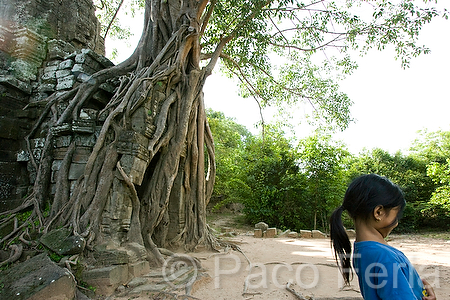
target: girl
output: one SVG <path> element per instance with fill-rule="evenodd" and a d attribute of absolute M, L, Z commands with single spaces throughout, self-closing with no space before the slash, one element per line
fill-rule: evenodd
<path fill-rule="evenodd" d="M 350 184 L 345 194 L 343 204 L 332 213 L 330 223 L 330 235 L 338 266 L 344 278 L 345 283 L 349 284 L 352 272 L 350 259 L 351 253 L 351 244 L 342 223 L 341 217 L 343 211 L 347 210 L 354 222 L 356 234 L 356 240 L 354 244 L 353 265 L 358 276 L 360 289 L 364 299 L 369 300 L 387 299 L 392 300 L 436 300 L 435 292 L 426 281 L 422 281 L 413 266 L 402 252 L 388 245 L 385 239 L 388 235 L 397 225 L 406 203 L 401 189 L 386 178 L 373 174 L 359 176 Z"/>

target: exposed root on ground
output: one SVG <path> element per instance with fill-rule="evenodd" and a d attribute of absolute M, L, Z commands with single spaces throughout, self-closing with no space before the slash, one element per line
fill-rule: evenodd
<path fill-rule="evenodd" d="M 20 243 L 19 245 L 14 244 L 9 246 L 10 250 L 11 248 L 11 253 L 9 258 L 4 261 L 0 263 L 0 267 L 14 262 L 18 260 L 22 254 L 23 250 L 23 247 Z"/>
<path fill-rule="evenodd" d="M 305 298 L 302 294 L 300 294 L 297 292 L 292 288 L 291 289 L 291 284 L 293 283 L 289 282 L 286 285 L 286 290 L 293 294 L 297 299 L 302 300 L 307 300 L 309 299 Z M 309 300 L 314 300 L 314 297 L 312 296 L 308 298 L 310 299 Z"/>
<path fill-rule="evenodd" d="M 163 292 L 160 292 L 156 295 L 152 296 L 151 300 L 201 300 L 201 299 L 188 295 L 184 294 L 180 295 L 172 292 L 167 292 L 161 291 Z"/>

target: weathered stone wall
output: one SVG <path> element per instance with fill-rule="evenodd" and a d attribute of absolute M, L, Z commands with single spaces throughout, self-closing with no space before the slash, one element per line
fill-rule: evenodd
<path fill-rule="evenodd" d="M 104 41 L 100 34 L 100 25 L 95 15 L 95 8 L 91 0 L 0 0 L 0 26 L 4 27 L 13 32 L 25 28 L 31 29 L 38 34 L 49 39 L 63 40 L 71 44 L 77 49 L 81 49 L 85 48 L 93 50 L 98 53 L 104 55 Z"/>
<path fill-rule="evenodd" d="M 114 64 L 107 59 L 89 49 L 76 50 L 71 45 L 59 40 L 50 40 L 48 44 L 48 50 L 47 59 L 38 71 L 37 81 L 30 97 L 29 110 L 33 111 L 38 110 L 47 97 L 53 93 L 71 89 L 76 85 L 90 78 L 89 75 Z M 104 83 L 100 92 L 94 95 L 98 107 L 88 107 L 81 109 L 80 119 L 71 123 L 65 123 L 52 129 L 56 137 L 54 145 L 54 160 L 52 168 L 51 189 L 51 194 L 55 193 L 55 183 L 58 170 L 71 142 L 75 141 L 77 147 L 73 156 L 69 174 L 69 181 L 73 184 L 83 173 L 85 165 L 95 143 L 98 134 L 102 125 L 96 123 L 100 107 L 104 106 L 109 100 L 114 89 L 113 85 Z M 30 160 L 30 156 L 26 148 L 22 147 L 17 153 L 16 162 L 26 165 L 29 176 L 29 185 L 33 184 L 37 173 Z M 46 132 L 41 132 L 31 140 L 31 149 L 36 161 L 39 161 L 41 152 L 44 145 Z M 59 117 L 68 104 L 60 103 L 57 108 L 57 116 Z"/>
<path fill-rule="evenodd" d="M 100 26 L 95 16 L 92 0 L 0 0 L 0 211 L 16 207 L 29 192 L 35 177 L 35 171 L 30 162 L 24 139 L 41 113 L 47 97 L 53 93 L 69 89 L 80 82 L 87 79 L 89 75 L 113 64 L 104 57 L 104 43 L 99 34 Z M 82 113 L 83 119 L 76 124 L 64 124 L 66 128 L 60 128 L 55 150 L 55 156 L 60 155 L 71 139 L 76 139 L 78 147 L 71 170 L 72 179 L 76 175 L 86 157 L 90 152 L 95 138 L 96 124 L 92 121 L 96 116 L 95 108 L 84 108 Z M 38 160 L 44 137 L 48 129 L 44 127 L 31 141 L 32 152 Z M 104 85 L 103 91 L 94 96 L 100 107 L 107 101 L 113 86 Z M 58 158 L 53 167 L 56 173 L 58 166 Z M 57 109 L 64 109 L 64 104 Z"/>

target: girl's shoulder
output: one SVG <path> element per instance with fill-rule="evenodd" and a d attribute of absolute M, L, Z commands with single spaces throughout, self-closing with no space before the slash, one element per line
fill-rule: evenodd
<path fill-rule="evenodd" d="M 382 257 L 386 259 L 390 258 L 396 261 L 402 261 L 406 259 L 406 256 L 399 250 L 389 245 L 373 241 L 364 241 L 360 242 L 354 242 L 354 249 L 355 253 L 364 254 L 370 254 L 373 258 L 378 257 L 376 258 Z"/>

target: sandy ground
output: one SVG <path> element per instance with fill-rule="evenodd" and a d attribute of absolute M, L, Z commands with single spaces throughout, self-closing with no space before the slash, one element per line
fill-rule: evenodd
<path fill-rule="evenodd" d="M 299 299 L 286 289 L 286 283 L 291 282 L 290 287 L 300 294 L 308 299 L 312 296 L 317 300 L 333 299 L 350 300 L 362 299 L 355 273 L 350 287 L 342 288 L 343 281 L 333 257 L 329 239 L 279 238 L 255 238 L 251 232 L 252 228 L 240 225 L 234 216 L 220 215 L 213 219 L 209 220 L 209 224 L 222 232 L 231 231 L 238 233 L 236 237 L 222 238 L 239 246 L 240 252 L 236 249 L 228 249 L 220 253 L 205 251 L 200 251 L 192 253 L 182 253 L 196 258 L 201 262 L 203 270 L 199 271 L 207 275 L 195 283 L 190 294 L 194 299 L 209 300 L 245 300 L 249 299 L 262 300 Z M 410 235 L 390 234 L 388 244 L 404 252 L 419 272 L 420 276 L 428 281 L 432 285 L 439 300 L 450 299 L 450 241 L 445 233 L 447 239 L 426 237 L 422 235 Z M 149 299 L 148 294 L 144 297 L 133 297 L 113 298 L 117 300 L 124 300 L 133 299 L 140 300 Z M 154 298 L 150 299 L 170 299 L 168 298 Z"/>
<path fill-rule="evenodd" d="M 350 287 L 342 288 L 342 280 L 333 258 L 329 239 L 279 238 L 256 238 L 250 233 L 242 233 L 227 240 L 239 246 L 240 251 L 236 249 L 230 249 L 221 253 L 205 251 L 201 251 L 187 254 L 201 261 L 203 270 L 199 271 L 207 275 L 195 283 L 190 294 L 193 298 L 175 298 L 179 299 L 226 300 L 254 299 L 275 300 L 283 299 L 292 300 L 299 299 L 286 289 L 286 283 L 291 282 L 290 287 L 309 300 L 312 295 L 317 300 L 333 299 L 350 300 L 362 299 L 355 274 Z M 392 234 L 389 239 L 389 244 L 403 251 L 414 265 L 421 276 L 429 281 L 433 285 L 438 300 L 450 299 L 450 240 L 431 238 L 418 235 L 398 235 Z M 168 299 L 147 295 L 108 298 L 120 300 Z"/>
<path fill-rule="evenodd" d="M 191 295 L 200 299 L 297 299 L 285 289 L 286 283 L 291 281 L 294 290 L 306 297 L 312 296 L 316 299 L 362 299 L 359 290 L 356 275 L 352 282 L 351 287 L 342 289 L 342 280 L 333 258 L 329 239 L 299 239 L 275 238 L 271 239 L 255 238 L 250 235 L 240 235 L 229 240 L 238 244 L 243 253 L 233 250 L 225 254 L 195 253 L 190 254 L 201 260 L 204 268 L 211 277 L 199 284 Z M 406 235 L 391 235 L 389 244 L 403 251 L 414 265 L 421 276 L 429 281 L 433 285 L 438 299 L 450 299 L 450 241 Z"/>

